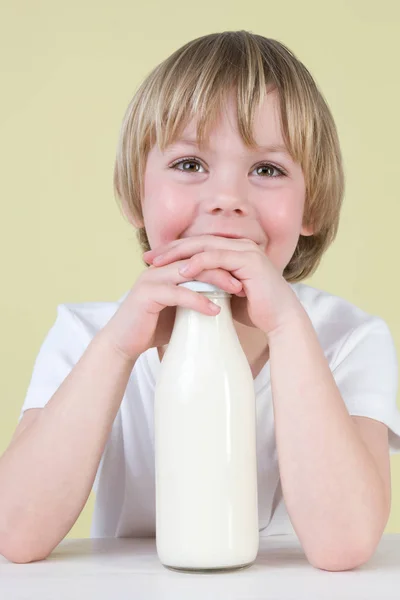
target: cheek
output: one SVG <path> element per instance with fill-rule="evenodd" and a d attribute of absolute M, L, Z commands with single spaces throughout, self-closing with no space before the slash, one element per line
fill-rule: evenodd
<path fill-rule="evenodd" d="M 301 227 L 302 219 L 302 206 L 300 202 L 281 201 L 275 205 L 271 205 L 267 215 L 264 215 L 264 223 L 263 224 L 268 237 L 273 242 L 281 243 L 285 241 L 289 241 L 292 237 L 297 235 Z"/>
<path fill-rule="evenodd" d="M 179 236 L 188 226 L 193 217 L 193 208 L 191 203 L 185 196 L 182 190 L 177 191 L 173 191 L 166 186 L 159 186 L 157 190 L 153 189 L 151 194 L 147 194 L 143 203 L 143 213 L 144 221 L 150 245 L 153 248 L 177 239 Z"/>
<path fill-rule="evenodd" d="M 268 240 L 266 253 L 272 262 L 282 271 L 289 261 L 295 249 L 297 244 L 302 222 L 302 204 L 297 197 L 295 202 L 289 202 L 281 201 L 274 206 L 268 207 L 271 209 L 263 219 L 263 226 Z"/>

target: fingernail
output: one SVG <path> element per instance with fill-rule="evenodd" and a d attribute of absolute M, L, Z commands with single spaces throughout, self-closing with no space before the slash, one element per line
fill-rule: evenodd
<path fill-rule="evenodd" d="M 209 307 L 212 312 L 214 313 L 218 313 L 220 309 L 220 307 L 213 302 L 211 300 L 209 303 Z"/>
<path fill-rule="evenodd" d="M 183 274 L 181 275 L 185 275 L 189 272 L 190 268 L 188 263 L 186 263 L 180 268 L 179 269 L 179 273 Z"/>
<path fill-rule="evenodd" d="M 240 287 L 241 283 L 236 279 L 232 277 L 233 278 L 230 278 L 231 283 L 236 287 Z"/>
<path fill-rule="evenodd" d="M 162 261 L 164 257 L 163 255 L 158 255 L 160 256 L 156 256 L 153 260 L 153 263 L 158 263 L 162 262 Z"/>

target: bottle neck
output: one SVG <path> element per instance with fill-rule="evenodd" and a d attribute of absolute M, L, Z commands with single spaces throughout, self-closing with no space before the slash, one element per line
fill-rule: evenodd
<path fill-rule="evenodd" d="M 173 332 L 171 338 L 171 343 L 173 342 L 173 338 L 179 335 L 180 338 L 199 340 L 204 339 L 206 343 L 211 343 L 217 339 L 221 339 L 224 333 L 237 336 L 233 321 L 231 307 L 231 296 L 210 292 L 202 293 L 221 308 L 220 312 L 216 315 L 207 315 L 192 309 L 178 306 L 177 308 Z"/>

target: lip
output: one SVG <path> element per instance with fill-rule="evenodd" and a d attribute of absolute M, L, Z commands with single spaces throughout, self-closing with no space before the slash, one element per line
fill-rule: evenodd
<path fill-rule="evenodd" d="M 239 234 L 231 233 L 217 232 L 213 232 L 207 235 L 209 235 L 218 236 L 233 239 L 248 239 L 255 242 L 259 247 L 261 243 L 254 238 L 252 236 L 243 234 L 243 233 Z"/>
<path fill-rule="evenodd" d="M 234 239 L 238 239 L 246 237 L 242 234 L 237 234 L 218 232 L 214 232 L 209 234 L 210 235 L 218 236 L 228 238 Z"/>
<path fill-rule="evenodd" d="M 207 232 L 206 230 L 201 232 L 192 232 L 188 235 L 187 231 L 183 237 L 189 237 L 197 235 L 201 236 L 202 235 L 209 235 L 223 237 L 230 239 L 249 239 L 255 243 L 259 246 L 263 245 L 258 238 L 251 235 L 247 235 L 244 233 L 238 233 L 218 231 Z"/>

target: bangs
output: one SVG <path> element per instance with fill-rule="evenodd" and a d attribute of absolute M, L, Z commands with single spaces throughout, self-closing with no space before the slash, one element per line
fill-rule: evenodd
<path fill-rule="evenodd" d="M 304 154 L 306 141 L 310 136 L 308 124 L 312 121 L 306 113 L 307 106 L 299 98 L 292 97 L 288 98 L 285 92 L 285 81 L 276 77 L 278 70 L 272 56 L 263 54 L 262 48 L 257 42 L 257 35 L 251 38 L 238 36 L 236 43 L 232 44 L 232 31 L 229 36 L 219 35 L 212 40 L 208 38 L 198 43 L 195 52 L 186 52 L 181 48 L 179 61 L 174 54 L 163 64 L 164 70 L 163 76 L 158 78 L 158 87 L 154 94 L 155 102 L 148 114 L 153 119 L 147 124 L 150 140 L 150 146 L 157 144 L 162 152 L 170 145 L 175 143 L 181 136 L 188 123 L 192 121 L 196 122 L 196 139 L 200 149 L 205 149 L 211 131 L 226 108 L 229 98 L 233 95 L 236 102 L 238 131 L 245 146 L 252 149 L 258 148 L 253 132 L 254 113 L 262 104 L 267 94 L 276 90 L 279 98 L 281 129 L 284 140 L 289 153 L 295 162 L 301 163 Z"/>

